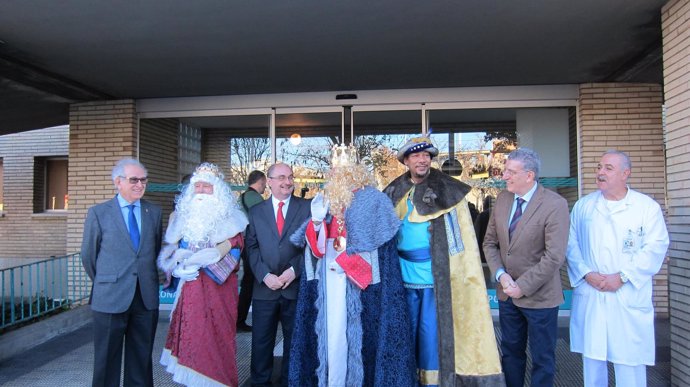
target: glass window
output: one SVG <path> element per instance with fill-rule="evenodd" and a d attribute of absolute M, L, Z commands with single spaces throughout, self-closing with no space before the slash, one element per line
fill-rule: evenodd
<path fill-rule="evenodd" d="M 323 183 L 325 174 L 330 167 L 330 158 L 331 148 L 342 141 L 342 112 L 326 112 L 324 113 L 293 113 L 276 115 L 276 160 L 291 165 L 295 178 L 295 187 L 294 194 L 301 197 L 311 198 L 318 192 Z"/>
<path fill-rule="evenodd" d="M 432 140 L 439 150 L 435 167 L 473 187 L 467 196 L 467 201 L 473 208 L 471 212 L 474 217 L 482 210 L 484 199 L 488 196 L 495 197 L 503 187 L 501 176 L 506 155 L 516 147 L 516 109 L 447 109 L 447 110 L 429 110 L 429 126 Z"/>
<path fill-rule="evenodd" d="M 180 122 L 178 130 L 178 139 L 179 143 L 178 154 L 178 172 L 179 178 L 182 183 L 185 183 L 185 177 L 189 176 L 201 162 L 201 158 L 202 144 L 201 146 L 202 131 L 200 128 L 190 125 L 184 122 Z"/>
<path fill-rule="evenodd" d="M 68 161 L 66 157 L 52 158 L 36 157 L 34 164 L 34 212 L 38 213 L 48 211 L 63 210 L 67 210 L 69 205 L 68 192 Z"/>
<path fill-rule="evenodd" d="M 65 159 L 48 159 L 46 165 L 46 193 L 45 210 L 64 210 L 68 209 L 68 161 Z"/>
<path fill-rule="evenodd" d="M 4 210 L 4 169 L 3 160 L 4 159 L 0 158 L 0 212 L 1 214 Z"/>
<path fill-rule="evenodd" d="M 246 187 L 246 180 L 250 172 L 254 170 L 259 170 L 265 173 L 271 162 L 271 144 L 269 134 L 270 128 L 270 115 L 247 115 L 239 116 L 225 117 L 226 121 L 225 128 L 219 128 L 205 129 L 205 147 L 204 152 L 207 160 L 222 166 L 226 175 L 226 179 L 232 186 L 234 191 L 243 191 Z"/>
<path fill-rule="evenodd" d="M 405 166 L 397 160 L 397 152 L 411 137 L 420 136 L 422 125 L 421 119 L 422 115 L 421 110 L 398 110 L 396 111 L 358 111 L 353 114 L 354 128 L 354 143 L 358 150 L 361 162 L 368 166 L 374 174 L 379 189 L 385 188 L 389 183 L 407 170 Z"/>

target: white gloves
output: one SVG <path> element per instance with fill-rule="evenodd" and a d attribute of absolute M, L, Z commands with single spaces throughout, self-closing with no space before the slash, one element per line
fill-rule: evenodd
<path fill-rule="evenodd" d="M 182 263 L 187 259 L 194 254 L 191 250 L 186 249 L 178 248 L 172 255 L 174 262 L 181 263 Z"/>
<path fill-rule="evenodd" d="M 179 278 L 184 281 L 192 281 L 198 278 L 200 265 L 190 264 L 192 265 L 187 265 L 183 262 L 194 254 L 191 250 L 181 248 L 176 250 L 173 254 L 173 259 L 178 263 L 172 272 L 172 276 Z"/>
<path fill-rule="evenodd" d="M 200 266 L 196 265 L 190 265 L 182 266 L 184 265 L 179 265 L 173 270 L 172 275 L 179 278 L 183 281 L 192 281 L 197 279 L 199 272 Z"/>
<path fill-rule="evenodd" d="M 203 267 L 215 263 L 221 259 L 220 252 L 214 247 L 209 248 L 205 248 L 200 250 L 188 257 L 185 263 L 187 266 L 192 265 L 197 265 Z"/>
<path fill-rule="evenodd" d="M 311 215 L 312 221 L 317 222 L 322 222 L 328 212 L 329 206 L 329 200 L 325 198 L 323 194 L 320 192 L 311 200 Z"/>

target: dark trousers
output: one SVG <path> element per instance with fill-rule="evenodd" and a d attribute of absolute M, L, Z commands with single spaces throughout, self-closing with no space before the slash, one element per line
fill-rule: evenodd
<path fill-rule="evenodd" d="M 513 301 L 510 297 L 507 301 L 499 301 L 499 318 L 502 336 L 501 342 L 503 371 L 505 375 L 507 387 L 523 387 L 526 367 L 526 347 L 528 339 L 532 358 L 531 387 L 549 387 L 554 385 L 555 367 L 555 351 L 557 336 L 557 327 L 558 307 L 539 309 L 520 308 L 514 305 Z"/>
<path fill-rule="evenodd" d="M 237 325 L 246 324 L 246 320 L 252 300 L 254 281 L 254 276 L 247 258 L 243 253 L 242 261 L 243 263 L 243 275 L 240 286 L 241 287 L 239 295 L 238 306 L 238 312 Z"/>
<path fill-rule="evenodd" d="M 144 386 L 153 387 L 152 354 L 155 335 L 158 319 L 158 309 L 152 310 L 147 310 L 144 305 L 138 285 L 131 306 L 123 313 L 105 313 L 93 311 L 94 337 L 94 365 L 92 386 L 97 387 L 105 386 L 119 387 L 122 360 L 123 342 L 125 351 L 124 386 Z"/>
<path fill-rule="evenodd" d="M 275 300 L 253 300 L 253 314 L 251 370 L 251 380 L 252 386 L 271 386 L 271 376 L 273 368 L 273 350 L 275 345 L 278 322 L 282 325 L 283 339 L 283 355 L 281 371 L 281 385 L 287 387 L 290 346 L 296 308 L 296 301 L 281 297 Z"/>

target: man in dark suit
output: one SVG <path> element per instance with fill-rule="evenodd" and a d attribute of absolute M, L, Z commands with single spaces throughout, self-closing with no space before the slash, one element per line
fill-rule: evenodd
<path fill-rule="evenodd" d="M 508 387 L 523 387 L 526 363 L 526 346 L 529 339 L 532 364 L 531 386 L 554 386 L 558 307 L 564 301 L 559 270 L 564 263 L 569 231 L 569 214 L 566 200 L 552 191 L 547 190 L 537 183 L 540 169 L 540 160 L 536 152 L 526 148 L 520 148 L 510 153 L 506 162 L 503 177 L 507 188 L 498 195 L 483 242 L 483 249 L 492 274 L 497 281 L 497 293 L 499 300 L 499 318 L 502 334 L 501 344 L 503 369 Z"/>
<path fill-rule="evenodd" d="M 251 304 L 253 289 L 254 277 L 249 264 L 247 250 L 243 249 L 242 256 L 243 274 L 240 286 L 237 323 L 237 332 L 251 332 L 252 327 L 245 323 Z M 239 200 L 241 207 L 248 216 L 250 208 L 264 200 L 263 195 L 267 185 L 267 180 L 266 176 L 262 171 L 254 170 L 248 175 L 247 180 L 248 189 L 240 196 Z"/>
<path fill-rule="evenodd" d="M 283 342 L 282 385 L 287 385 L 289 355 L 299 281 L 295 281 L 300 272 L 303 248 L 298 248 L 289 241 L 290 237 L 310 215 L 310 201 L 292 195 L 294 188 L 294 176 L 291 168 L 287 164 L 279 163 L 271 166 L 267 171 L 268 183 L 272 194 L 271 198 L 250 208 L 250 220 L 246 237 L 246 246 L 252 271 L 256 279 L 254 283 L 253 298 L 251 380 L 253 386 L 270 386 L 273 366 L 273 349 L 275 345 L 277 326 L 280 321 L 283 331 Z"/>
<path fill-rule="evenodd" d="M 90 208 L 85 222 L 81 252 L 83 266 L 93 282 L 90 302 L 93 313 L 94 335 L 94 357 L 93 386 L 120 386 L 123 340 L 125 351 L 124 386 L 153 386 L 152 352 L 158 317 L 159 298 L 158 291 L 159 279 L 155 261 L 161 246 L 161 211 L 158 206 L 141 199 L 146 189 L 147 170 L 135 159 L 123 159 L 116 164 L 112 172 L 112 179 L 118 192 L 114 198 Z"/>

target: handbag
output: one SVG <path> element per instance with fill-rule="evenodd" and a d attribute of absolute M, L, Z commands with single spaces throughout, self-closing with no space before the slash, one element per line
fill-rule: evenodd
<path fill-rule="evenodd" d="M 362 290 L 364 290 L 372 283 L 372 269 L 371 264 L 364 259 L 358 254 L 348 255 L 345 251 L 336 258 L 336 262 L 342 267 L 348 279 L 349 279 L 358 287 Z"/>
<path fill-rule="evenodd" d="M 240 248 L 232 248 L 225 256 L 215 263 L 207 265 L 203 269 L 208 276 L 218 285 L 222 285 L 233 272 L 237 269 L 240 258 Z"/>

